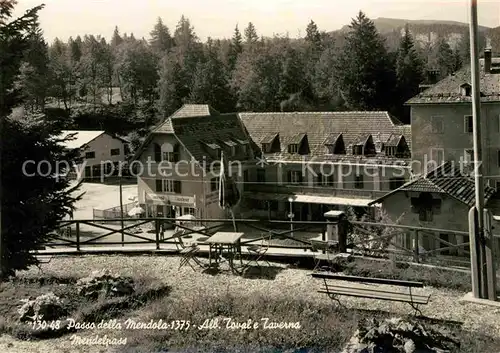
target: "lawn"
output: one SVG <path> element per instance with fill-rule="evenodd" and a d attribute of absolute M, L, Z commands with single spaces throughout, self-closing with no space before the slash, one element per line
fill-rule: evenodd
<path fill-rule="evenodd" d="M 179 258 L 172 256 L 86 256 L 56 258 L 44 265 L 42 275 L 36 268 L 20 273 L 17 280 L 1 284 L 0 308 L 3 319 L 1 331 L 25 339 L 37 339 L 42 335 L 31 332 L 16 321 L 16 312 L 21 299 L 52 291 L 68 300 L 70 315 L 76 321 L 97 322 L 115 320 L 123 324 L 119 330 L 116 326 L 97 330 L 78 330 L 59 337 L 29 342 L 3 335 L 0 339 L 0 352 L 111 352 L 158 352 L 162 351 L 233 352 L 259 351 L 263 352 L 292 351 L 302 348 L 308 352 L 340 352 L 356 329 L 360 320 L 373 317 L 407 316 L 412 311 L 409 306 L 399 303 L 349 298 L 342 298 L 343 307 L 338 307 L 327 297 L 316 292 L 319 284 L 309 276 L 310 271 L 283 264 L 273 264 L 270 270 L 252 272 L 252 276 L 236 276 L 225 272 L 211 274 L 185 267 L 178 270 Z M 428 273 L 422 268 L 418 274 L 415 270 L 402 269 L 393 276 L 421 276 L 429 282 L 440 283 L 440 288 L 428 287 L 422 291 L 431 294 L 431 303 L 422 309 L 424 315 L 433 319 L 425 324 L 458 336 L 462 344 L 461 352 L 495 351 L 500 345 L 499 310 L 473 304 L 459 304 L 458 299 L 466 292 L 450 280 L 455 275 Z M 77 279 L 88 275 L 91 271 L 104 269 L 132 278 L 136 284 L 136 292 L 121 299 L 106 299 L 86 300 L 78 297 L 74 287 Z M 126 319 L 142 323 L 179 320 L 184 322 L 184 329 L 152 330 L 126 328 Z M 75 339 L 90 339 L 96 336 L 126 340 L 126 346 L 74 345 Z M 233 324 L 247 322 L 258 323 L 258 328 L 242 329 L 226 328 L 229 317 Z M 193 325 L 201 325 L 208 319 L 219 319 L 220 329 L 197 329 Z M 288 328 L 264 328 L 265 317 L 271 322 L 292 323 Z M 359 264 L 351 267 L 351 272 L 358 268 L 362 273 L 369 266 Z M 385 271 L 389 273 L 389 266 L 385 266 Z M 452 283 L 448 289 L 446 283 Z"/>

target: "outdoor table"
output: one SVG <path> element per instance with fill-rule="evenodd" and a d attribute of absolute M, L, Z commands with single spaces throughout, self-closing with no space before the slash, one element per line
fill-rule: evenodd
<path fill-rule="evenodd" d="M 223 249 L 227 247 L 228 255 L 228 259 L 229 265 L 232 271 L 235 272 L 234 263 L 234 255 L 238 253 L 240 254 L 240 261 L 242 266 L 241 252 L 241 248 L 240 241 L 244 233 L 236 232 L 217 232 L 205 241 L 209 246 L 209 267 L 212 263 L 212 253 L 214 248 L 216 254 L 222 254 Z M 216 263 L 218 258 L 216 257 Z"/>

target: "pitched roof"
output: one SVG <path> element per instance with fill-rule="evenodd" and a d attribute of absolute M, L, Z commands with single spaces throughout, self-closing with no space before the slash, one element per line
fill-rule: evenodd
<path fill-rule="evenodd" d="M 89 143 L 96 138 L 105 133 L 105 131 L 101 131 L 79 130 L 63 130 L 61 133 L 60 138 L 67 138 L 71 136 L 72 140 L 64 142 L 64 146 L 69 149 L 80 148 Z"/>
<path fill-rule="evenodd" d="M 448 161 L 444 163 L 440 166 L 417 178 L 390 192 L 378 199 L 370 203 L 370 205 L 380 203 L 386 198 L 393 194 L 403 191 L 439 193 L 446 194 L 471 207 L 475 204 L 475 185 L 474 181 L 460 166 Z M 485 203 L 496 193 L 494 188 L 486 186 L 484 191 Z"/>
<path fill-rule="evenodd" d="M 454 74 L 447 77 L 437 83 L 409 100 L 406 104 L 452 103 L 471 102 L 473 97 L 462 95 L 460 89 L 465 83 L 470 85 L 471 79 L 471 68 L 468 66 L 463 68 Z M 495 102 L 500 101 L 500 74 L 497 70 L 492 73 L 484 73 L 484 59 L 480 59 L 480 89 L 482 97 L 481 102 Z M 492 58 L 492 67 L 500 64 L 500 58 Z"/>
<path fill-rule="evenodd" d="M 171 118 L 183 118 L 187 117 L 206 116 L 216 115 L 220 114 L 220 113 L 207 104 L 184 104 L 183 106 L 171 115 Z"/>
<path fill-rule="evenodd" d="M 245 142 L 249 139 L 236 113 L 230 113 L 228 114 L 222 114 L 211 116 L 200 116 L 178 119 L 171 119 L 173 129 L 176 136 L 196 160 L 200 161 L 204 160 L 209 163 L 218 158 L 207 152 L 205 145 L 214 145 L 216 148 L 222 144 L 221 142 L 227 142 L 231 141 L 236 142 L 240 141 Z M 253 158 L 248 150 L 248 154 L 239 160 L 249 160 Z"/>
<path fill-rule="evenodd" d="M 287 143 L 294 140 L 299 134 L 307 134 L 310 151 L 309 157 L 314 157 L 318 160 L 333 161 L 348 161 L 352 160 L 358 162 L 362 160 L 367 163 L 372 159 L 375 163 L 383 161 L 391 163 L 400 159 L 380 155 L 371 157 L 347 155 L 329 155 L 325 144 L 332 143 L 341 133 L 346 149 L 355 142 L 360 135 L 367 136 L 371 133 L 374 137 L 379 133 L 381 141 L 387 141 L 393 134 L 406 136 L 406 141 L 411 141 L 411 126 L 402 124 L 399 120 L 391 116 L 386 112 L 278 112 L 276 113 L 240 113 L 239 116 L 245 126 L 253 141 L 260 146 L 261 141 L 266 141 L 269 137 L 279 133 L 281 145 L 281 152 L 266 154 L 267 157 L 288 160 L 302 160 L 302 156 L 288 153 Z"/>

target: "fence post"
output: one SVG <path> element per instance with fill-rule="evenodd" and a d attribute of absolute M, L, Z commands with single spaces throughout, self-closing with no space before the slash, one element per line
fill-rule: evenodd
<path fill-rule="evenodd" d="M 80 223 L 78 222 L 76 222 L 76 243 L 77 251 L 80 251 Z"/>
<path fill-rule="evenodd" d="M 160 223 L 158 219 L 157 219 L 153 222 L 155 222 L 155 234 L 156 244 L 156 248 L 159 249 L 159 243 Z"/>
<path fill-rule="evenodd" d="M 157 219 L 155 222 L 155 234 L 156 246 L 156 250 L 158 250 L 160 249 L 159 236 L 159 231 L 160 229 L 159 222 Z"/>
<path fill-rule="evenodd" d="M 343 253 L 347 253 L 347 231 L 348 231 L 346 215 L 343 211 L 329 211 L 324 214 L 324 216 L 327 220 L 327 240 L 330 241 L 334 240 L 338 241 L 339 248 L 339 252 Z"/>
<path fill-rule="evenodd" d="M 419 249 L 420 247 L 419 230 L 415 229 L 413 232 L 413 245 L 414 257 L 414 261 L 418 263 L 420 262 L 420 258 Z"/>

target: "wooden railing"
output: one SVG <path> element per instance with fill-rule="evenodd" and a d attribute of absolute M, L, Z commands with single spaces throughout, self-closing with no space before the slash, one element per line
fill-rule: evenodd
<path fill-rule="evenodd" d="M 348 228 L 346 246 L 349 251 L 367 256 L 388 257 L 395 255 L 403 257 L 409 261 L 422 262 L 432 262 L 437 259 L 446 260 L 453 259 L 454 266 L 469 267 L 470 263 L 466 259 L 469 249 L 469 242 L 455 243 L 441 239 L 437 234 L 468 236 L 468 232 L 451 230 L 367 222 L 353 221 Z M 163 237 L 162 224 L 174 225 L 186 231 L 184 235 L 196 234 L 207 237 L 223 229 L 233 231 L 233 221 L 229 219 L 196 219 L 197 224 L 203 224 L 204 228 L 176 224 L 180 220 L 171 218 L 125 218 L 123 228 L 111 225 L 117 219 L 87 220 L 69 220 L 61 221 L 56 232 L 52 235 L 52 240 L 44 245 L 50 248 L 62 247 L 75 249 L 80 252 L 82 247 L 119 245 L 123 247 L 141 244 L 154 245 L 154 249 L 159 250 L 162 244 L 176 244 L 174 235 Z M 323 221 L 299 221 L 243 219 L 235 219 L 237 230 L 246 233 L 241 245 L 258 242 L 272 234 L 270 248 L 285 249 L 307 250 L 312 248 L 313 239 L 321 235 L 322 240 L 326 240 L 329 222 Z M 433 239 L 440 246 L 421 251 L 422 237 Z M 96 234 L 84 228 L 99 229 L 103 234 Z M 397 241 L 399 236 L 409 240 L 406 244 Z M 451 250 L 451 255 L 445 258 L 440 254 Z M 500 235 L 495 235 L 496 242 L 498 247 Z M 120 236 L 119 239 L 109 239 L 113 236 Z M 139 227 L 142 231 L 138 232 Z"/>

